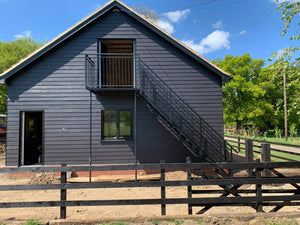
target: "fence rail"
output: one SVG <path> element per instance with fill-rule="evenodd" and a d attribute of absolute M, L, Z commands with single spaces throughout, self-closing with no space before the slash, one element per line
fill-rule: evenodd
<path fill-rule="evenodd" d="M 272 147 L 274 148 L 270 148 L 271 152 L 271 157 L 274 158 L 289 161 L 293 162 L 300 161 L 298 160 L 297 160 L 289 158 L 282 156 L 275 155 L 274 153 L 277 152 L 283 153 L 291 155 L 300 156 L 300 146 L 294 145 L 290 147 L 295 147 L 299 148 L 299 152 L 297 152 L 286 150 L 282 150 Z M 242 138 L 238 137 L 230 136 L 224 136 L 226 137 L 233 138 L 237 140 L 226 140 L 233 143 L 235 143 L 236 144 L 231 146 L 235 147 L 238 151 L 239 152 L 241 152 L 241 150 L 246 150 L 246 146 L 245 143 L 247 139 Z M 257 142 L 255 139 L 252 147 L 261 148 L 261 143 L 269 143 L 270 145 L 270 142 Z M 260 154 L 261 154 L 261 151 L 257 150 L 254 149 L 253 152 Z M 240 140 L 244 140 L 244 142 L 242 141 Z M 273 151 L 273 155 L 272 153 Z"/>
<path fill-rule="evenodd" d="M 31 190 L 52 190 L 56 189 L 61 190 L 60 195 L 60 201 L 0 202 L 0 208 L 46 207 L 60 207 L 60 218 L 66 218 L 66 207 L 75 206 L 93 206 L 116 205 L 160 205 L 162 215 L 166 215 L 166 204 L 188 204 L 188 213 L 192 214 L 194 207 L 204 207 L 199 211 L 202 213 L 214 206 L 249 206 L 254 208 L 258 211 L 262 211 L 264 206 L 276 206 L 272 210 L 276 211 L 285 206 L 291 206 L 300 205 L 300 176 L 293 176 L 287 177 L 278 171 L 278 169 L 287 168 L 294 168 L 300 169 L 300 162 L 292 162 L 262 163 L 258 162 L 248 163 L 215 163 L 211 164 L 205 163 L 191 163 L 189 157 L 186 163 L 168 163 L 133 165 L 90 166 L 77 166 L 75 167 L 62 165 L 61 167 L 35 167 L 13 168 L 1 168 L 0 173 L 17 173 L 40 172 L 61 172 L 61 184 L 39 184 L 17 185 L 0 185 L 0 191 Z M 74 189 L 109 188 L 128 188 L 131 187 L 161 187 L 161 198 L 147 199 L 88 200 L 67 200 L 67 190 Z M 67 183 L 66 173 L 70 171 L 109 171 L 132 170 L 152 170 L 154 169 L 159 170 L 161 175 L 160 180 L 152 181 L 107 182 L 89 183 Z M 254 173 L 250 176 L 241 174 L 227 178 L 215 178 L 205 175 L 195 177 L 192 172 L 197 173 L 201 173 L 208 170 L 214 171 L 219 169 L 230 170 L 240 170 L 253 169 Z M 166 187 L 180 187 L 182 186 L 187 187 L 187 197 L 171 198 L 166 197 Z M 166 170 L 175 170 L 173 169 L 187 171 L 187 176 L 186 180 L 165 180 L 165 174 Z M 268 187 L 262 189 L 263 184 L 273 185 L 274 184 L 291 184 L 292 188 L 279 189 L 273 190 Z M 269 168 L 277 177 L 262 177 L 262 171 Z M 220 186 L 222 189 L 215 189 L 211 188 L 203 190 L 198 188 L 209 185 Z M 244 184 L 252 184 L 253 189 L 242 189 Z M 219 196 L 208 196 L 211 194 L 222 194 Z M 231 194 L 234 197 L 227 197 Z"/>
<path fill-rule="evenodd" d="M 264 142 L 268 142 L 266 143 L 278 145 L 291 147 L 300 148 L 300 145 L 291 144 L 285 143 L 271 142 L 273 141 L 260 140 L 252 139 L 256 142 L 260 142 L 258 143 Z M 238 136 L 226 135 L 225 133 L 224 137 L 235 138 L 241 137 L 239 138 L 243 140 L 248 139 L 246 138 Z"/>

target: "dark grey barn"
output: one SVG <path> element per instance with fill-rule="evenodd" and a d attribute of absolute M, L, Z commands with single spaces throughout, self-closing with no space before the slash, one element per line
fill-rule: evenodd
<path fill-rule="evenodd" d="M 159 162 L 162 158 L 168 162 L 184 162 L 187 155 L 197 160 L 215 161 L 228 161 L 227 143 L 223 139 L 222 83 L 231 80 L 229 75 L 141 16 L 120 1 L 116 0 L 108 3 L 17 64 L 6 71 L 1 76 L 2 84 L 7 84 L 7 143 L 6 166 L 37 165 L 51 165 L 65 163 L 74 165 L 79 164 L 99 164 L 140 163 Z"/>

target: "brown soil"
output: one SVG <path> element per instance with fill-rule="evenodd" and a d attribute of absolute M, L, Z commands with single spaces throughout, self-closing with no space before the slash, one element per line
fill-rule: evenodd
<path fill-rule="evenodd" d="M 156 218 L 160 216 L 160 205 L 152 205 L 144 206 L 141 205 L 137 206 L 102 206 L 80 207 L 67 207 L 67 221 L 74 221 L 86 220 L 90 221 L 117 220 L 124 220 L 124 218 L 135 218 L 136 222 L 130 224 L 153 224 L 154 219 L 144 220 L 140 219 L 147 217 Z M 102 189 L 88 189 L 68 190 L 67 195 L 67 200 L 86 200 L 131 199 L 160 198 L 160 188 L 104 188 Z M 206 223 L 198 223 L 200 220 L 183 219 L 184 224 L 263 224 L 255 215 L 245 218 L 240 218 L 241 214 L 255 213 L 255 210 L 246 206 L 244 207 L 214 207 L 207 211 L 201 219 Z M 48 208 L 26 208 L 0 209 L 0 223 L 3 222 L 7 224 L 15 224 L 20 220 L 27 220 L 32 218 L 45 221 L 59 219 L 59 207 L 50 207 Z M 57 201 L 60 197 L 60 190 L 38 190 L 36 191 L 1 191 L 0 196 L 1 202 L 39 201 Z M 0 181 L 2 185 L 32 184 L 36 183 L 41 184 L 52 182 L 59 182 L 59 177 L 49 173 L 42 175 L 38 174 L 30 178 L 12 178 L 4 174 L 0 174 Z M 167 215 L 176 218 L 180 218 L 187 215 L 187 205 L 167 205 Z M 187 187 L 166 187 L 166 198 L 174 198 L 187 197 Z M 295 215 L 299 221 L 300 213 L 300 206 L 283 207 L 280 211 L 286 213 L 282 219 L 289 219 L 285 215 Z M 186 180 L 186 173 L 181 170 L 176 172 L 170 172 L 166 173 L 166 180 Z M 281 186 L 268 186 L 268 188 L 275 188 L 280 189 L 291 188 L 290 184 Z M 194 216 L 202 207 L 192 208 Z M 177 224 L 176 221 L 172 223 L 168 220 L 158 224 Z M 205 186 L 201 189 L 216 189 L 216 186 Z M 250 184 L 243 189 L 247 189 L 254 188 Z M 268 211 L 273 207 L 264 207 Z M 219 195 L 210 195 L 204 197 L 215 196 Z M 274 217 L 280 214 L 272 214 Z M 216 215 L 224 215 L 220 217 L 216 217 Z"/>
<path fill-rule="evenodd" d="M 31 176 L 29 181 L 28 184 L 59 184 L 60 182 L 60 177 L 59 177 L 52 173 L 39 173 Z"/>
<path fill-rule="evenodd" d="M 59 221 L 59 207 L 39 208 L 22 208 L 0 209 L 0 223 L 11 224 L 20 224 L 24 221 L 30 219 L 36 219 L 54 224 L 71 221 L 67 224 L 87 224 L 84 222 L 101 221 L 116 221 L 125 220 L 129 221 L 133 218 L 133 222 L 128 222 L 128 224 L 153 224 L 157 221 L 161 224 L 182 224 L 186 225 L 191 224 L 217 224 L 228 225 L 234 224 L 238 225 L 249 224 L 297 224 L 296 221 L 300 224 L 300 206 L 283 207 L 278 213 L 259 214 L 253 209 L 249 207 L 214 207 L 209 210 L 203 215 L 195 216 L 202 207 L 193 208 L 193 217 L 187 216 L 187 205 L 167 205 L 167 217 L 160 217 L 160 205 L 150 205 L 146 206 L 102 206 L 80 207 L 67 207 L 67 220 Z M 102 189 L 88 189 L 68 190 L 67 195 L 67 200 L 97 200 L 120 199 L 131 199 L 160 198 L 160 188 L 106 188 Z M 60 190 L 37 190 L 35 191 L 0 191 L 0 202 L 44 201 L 56 201 L 60 199 Z M 60 183 L 60 178 L 52 173 L 44 173 L 25 178 L 18 178 L 12 177 L 6 174 L 0 174 L 0 181 L 1 185 L 39 184 Z M 93 178 L 93 181 L 98 182 L 104 181 L 121 182 L 134 179 L 134 175 L 105 175 Z M 166 187 L 166 198 L 175 198 L 186 197 L 187 193 L 186 187 Z M 186 180 L 186 172 L 180 171 L 166 173 L 166 180 Z M 159 179 L 159 175 L 152 174 L 148 178 L 139 174 L 139 179 Z M 74 182 L 87 182 L 87 178 L 73 178 L 67 180 Z M 269 185 L 268 188 L 281 189 L 291 188 L 290 185 L 275 186 Z M 0 153 L 0 165 L 4 166 L 4 156 Z M 204 186 L 200 189 L 216 189 L 216 186 Z M 254 187 L 250 185 L 245 185 L 241 187 L 246 190 Z M 217 197 L 217 195 L 198 196 L 201 197 Z M 299 175 L 299 170 L 292 172 L 293 175 Z M 263 207 L 267 211 L 273 207 Z M 171 219 L 172 218 L 177 218 L 177 220 Z M 287 215 L 293 215 L 294 217 Z"/>

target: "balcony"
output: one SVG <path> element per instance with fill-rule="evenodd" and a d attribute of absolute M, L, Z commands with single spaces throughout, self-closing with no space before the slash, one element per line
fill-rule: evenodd
<path fill-rule="evenodd" d="M 86 55 L 85 60 L 86 88 L 91 91 L 95 92 L 114 91 L 126 91 L 137 90 L 136 80 L 137 74 L 138 56 L 137 54 L 119 53 L 106 53 L 102 54 Z"/>

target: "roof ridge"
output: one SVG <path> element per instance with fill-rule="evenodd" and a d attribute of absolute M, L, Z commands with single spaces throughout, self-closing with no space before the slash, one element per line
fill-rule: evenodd
<path fill-rule="evenodd" d="M 26 64 L 27 61 L 32 58 L 36 59 L 47 52 L 48 52 L 47 48 L 49 47 L 51 49 L 72 35 L 73 35 L 72 31 L 77 28 L 81 29 L 80 25 L 85 26 L 85 22 L 88 24 L 98 18 L 98 15 L 96 18 L 92 18 L 104 9 L 109 6 L 117 3 L 128 10 L 128 14 L 132 13 L 147 23 L 160 32 L 168 38 L 176 43 L 181 47 L 185 49 L 189 52 L 202 61 L 208 64 L 212 69 L 217 71 L 226 76 L 231 77 L 231 75 L 216 65 L 206 58 L 201 55 L 190 47 L 167 32 L 160 27 L 152 21 L 148 19 L 143 15 L 137 12 L 132 8 L 128 6 L 120 0 L 111 0 L 102 6 L 82 19 L 54 38 L 49 42 L 48 42 L 24 58 L 22 59 L 0 74 L 0 79 L 5 79 L 9 77 L 15 73 L 14 70 L 16 70 L 24 64 Z M 75 30 L 76 33 L 79 30 Z M 92 19 L 91 21 L 87 20 Z M 45 50 L 45 52 L 42 51 Z"/>
<path fill-rule="evenodd" d="M 156 28 L 168 36 L 172 39 L 177 42 L 184 47 L 190 51 L 194 54 L 202 59 L 211 65 L 215 67 L 219 70 L 225 74 L 229 76 L 231 76 L 231 74 L 230 74 L 219 67 L 215 64 L 210 61 L 210 60 L 203 56 L 187 45 L 186 44 L 175 37 L 171 35 L 171 34 L 164 30 L 155 23 L 143 15 L 135 11 L 135 10 L 124 3 L 118 0 L 115 0 L 128 9 L 132 12 L 134 13 L 145 20 L 145 21 L 149 23 Z"/>

